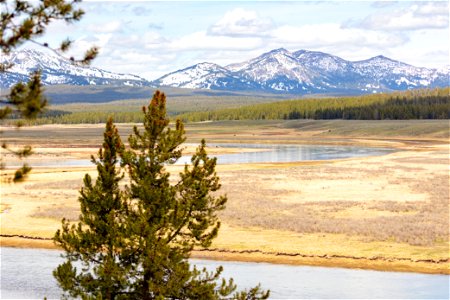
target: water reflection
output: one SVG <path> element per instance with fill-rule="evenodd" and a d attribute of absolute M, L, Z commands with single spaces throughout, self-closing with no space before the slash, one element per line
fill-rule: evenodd
<path fill-rule="evenodd" d="M 393 152 L 395 150 L 384 148 L 363 147 L 351 146 L 335 146 L 313 145 L 277 145 L 255 144 L 210 144 L 209 147 L 224 148 L 244 148 L 255 149 L 255 151 L 249 151 L 229 154 L 215 155 L 219 164 L 254 163 L 265 163 L 288 162 L 311 160 L 321 160 L 340 159 L 356 157 L 383 155 Z M 46 160 L 34 161 L 30 164 L 34 167 L 44 166 L 49 167 L 56 167 L 77 166 L 84 167 L 93 165 L 89 159 L 80 159 L 76 160 Z M 182 156 L 176 164 L 181 164 L 190 163 L 191 156 Z"/>
<path fill-rule="evenodd" d="M 222 155 L 217 156 L 219 164 L 244 163 L 257 163 L 266 162 L 270 163 L 281 162 L 290 162 L 310 160 L 322 160 L 337 159 L 368 156 L 377 155 L 381 155 L 393 152 L 393 149 L 349 146 L 334 146 L 312 145 L 279 145 L 247 144 L 218 144 L 217 147 L 240 148 L 247 148 L 260 150 L 264 148 L 264 151 L 247 152 Z"/>

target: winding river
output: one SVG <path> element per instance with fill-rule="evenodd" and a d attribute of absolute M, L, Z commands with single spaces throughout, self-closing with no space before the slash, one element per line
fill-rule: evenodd
<path fill-rule="evenodd" d="M 449 299 L 449 275 L 433 275 L 410 273 L 386 272 L 351 269 L 301 266 L 279 265 L 264 263 L 225 262 L 191 259 L 191 263 L 213 271 L 218 265 L 224 266 L 223 278 L 233 277 L 239 288 L 250 288 L 260 283 L 266 289 L 271 289 L 271 299 L 359 299 L 363 298 L 378 299 Z M 52 276 L 52 271 L 61 261 L 60 252 L 55 250 L 31 249 L 25 249 L 1 247 L 1 299 L 24 299 L 37 298 L 60 299 L 61 292 Z"/>
<path fill-rule="evenodd" d="M 205 267 L 211 271 L 219 265 L 224 266 L 223 276 L 226 278 L 233 277 L 239 288 L 249 288 L 261 283 L 264 288 L 271 289 L 271 299 L 358 299 L 362 298 L 381 299 L 449 299 L 449 275 L 434 275 L 335 268 L 280 265 L 263 263 L 223 262 L 191 259 L 191 262 L 199 267 Z M 60 252 L 55 250 L 24 249 L 1 247 L 1 299 L 22 299 L 39 298 L 60 299 L 61 292 L 52 276 L 52 271 L 61 261 Z M 346 146 L 236 144 L 216 144 L 212 147 L 251 148 L 256 151 L 218 155 L 218 164 L 274 162 L 290 162 L 294 161 L 335 159 L 379 155 L 394 152 L 390 149 Z M 91 166 L 90 160 L 72 160 L 58 161 L 49 161 L 33 162 L 33 166 Z M 181 157 L 178 163 L 183 164 L 190 161 L 190 157 Z"/>

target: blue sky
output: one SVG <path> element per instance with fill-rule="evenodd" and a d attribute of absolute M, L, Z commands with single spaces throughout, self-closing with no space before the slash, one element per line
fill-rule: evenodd
<path fill-rule="evenodd" d="M 204 61 L 225 65 L 250 59 L 272 49 L 283 48 L 292 51 L 303 49 L 330 53 L 352 61 L 366 59 L 380 54 L 417 66 L 439 68 L 449 64 L 449 1 L 247 1 L 84 1 L 80 6 L 87 12 L 81 21 L 69 26 L 61 22 L 52 24 L 42 39 L 54 44 L 68 36 L 75 40 L 74 54 L 78 55 L 91 45 L 98 45 L 102 52 L 92 65 L 111 71 L 136 74 L 148 79 L 154 79 L 167 73 Z"/>

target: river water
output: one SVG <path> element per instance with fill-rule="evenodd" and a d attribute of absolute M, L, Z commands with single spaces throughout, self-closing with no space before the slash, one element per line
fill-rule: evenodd
<path fill-rule="evenodd" d="M 246 152 L 220 155 L 216 155 L 219 164 L 250 163 L 265 163 L 288 162 L 316 160 L 325 160 L 382 155 L 393 152 L 393 149 L 371 147 L 349 146 L 306 145 L 294 145 L 278 144 L 274 145 L 262 144 L 213 144 L 212 147 L 223 148 L 244 148 L 255 149 L 255 152 Z M 183 158 L 179 163 L 184 163 Z M 184 159 L 190 159 L 190 156 Z"/>
<path fill-rule="evenodd" d="M 449 299 L 449 275 L 433 275 L 412 273 L 386 272 L 351 269 L 281 265 L 263 263 L 225 262 L 191 259 L 191 263 L 213 271 L 219 264 L 224 267 L 223 278 L 233 277 L 239 288 L 250 288 L 260 283 L 266 289 L 271 289 L 271 299 L 417 299 Z M 59 250 L 25 249 L 1 247 L 1 299 L 42 299 L 46 297 L 50 299 L 60 299 L 61 292 L 52 276 L 52 270 L 62 261 Z"/>
<path fill-rule="evenodd" d="M 191 262 L 201 268 L 206 267 L 212 271 L 219 265 L 224 266 L 223 276 L 226 278 L 233 277 L 239 288 L 250 288 L 260 283 L 266 289 L 270 289 L 272 299 L 383 299 L 449 299 L 449 275 L 431 275 L 411 273 L 385 272 L 336 268 L 278 265 L 263 263 L 223 262 L 193 259 Z M 52 276 L 52 271 L 61 261 L 59 250 L 23 249 L 1 247 L 1 286 L 0 290 L 2 299 L 41 299 L 45 297 L 52 299 L 60 299 L 61 292 Z M 272 162 L 285 162 L 309 160 L 337 159 L 387 154 L 393 151 L 389 149 L 345 146 L 285 145 L 224 144 L 211 145 L 217 147 L 254 148 L 255 152 L 246 152 L 233 154 L 217 155 L 219 164 Z M 33 162 L 33 166 L 91 166 L 90 160 L 72 160 L 58 161 L 49 161 Z M 190 157 L 181 157 L 178 163 L 189 162 Z"/>
<path fill-rule="evenodd" d="M 210 144 L 209 147 L 222 148 L 242 148 L 255 149 L 255 151 L 249 151 L 237 153 L 217 155 L 210 155 L 217 157 L 218 164 L 264 163 L 290 162 L 314 160 L 325 160 L 340 159 L 356 157 L 373 156 L 388 154 L 393 152 L 393 149 L 369 147 L 351 146 L 337 146 L 315 145 L 292 145 L 280 144 L 276 145 L 264 144 Z M 29 164 L 35 167 L 58 167 L 77 166 L 81 167 L 92 166 L 90 159 L 54 160 L 45 159 L 41 160 L 35 160 Z M 191 156 L 183 156 L 178 160 L 176 164 L 190 163 Z M 17 167 L 17 165 L 6 165 L 9 167 Z"/>

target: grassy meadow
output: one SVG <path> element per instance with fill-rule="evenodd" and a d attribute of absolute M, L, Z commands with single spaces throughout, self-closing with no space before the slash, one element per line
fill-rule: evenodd
<path fill-rule="evenodd" d="M 147 106 L 156 88 L 147 87 L 122 87 L 88 86 L 47 86 L 44 91 L 51 104 L 47 111 L 39 119 L 27 123 L 32 125 L 49 124 L 77 124 L 82 123 L 93 124 L 104 123 L 112 115 L 117 123 L 140 122 L 142 106 Z M 167 96 L 167 114 L 172 117 L 191 112 L 208 111 L 229 108 L 236 108 L 248 105 L 281 101 L 294 96 L 290 95 L 257 94 L 242 92 L 235 92 L 181 89 L 177 88 L 164 88 L 163 90 Z M 15 120 L 6 122 L 11 124 Z"/>
<path fill-rule="evenodd" d="M 244 120 L 195 123 L 187 123 L 186 128 L 189 143 L 197 143 L 204 137 L 208 142 L 322 144 L 394 147 L 397 151 L 388 155 L 328 161 L 218 165 L 218 171 L 222 184 L 221 193 L 226 193 L 229 199 L 226 210 L 221 213 L 222 227 L 218 238 L 207 252 L 199 248 L 195 256 L 217 259 L 264 261 L 279 263 L 301 264 L 449 274 L 448 171 L 448 120 L 407 120 L 373 121 L 348 120 Z M 1 220 L 3 245 L 41 247 L 53 247 L 50 240 L 63 217 L 76 220 L 79 213 L 77 195 L 85 173 L 96 175 L 93 167 L 52 168 L 36 167 L 26 182 L 17 186 L 2 181 L 2 207 Z M 32 144 L 36 150 L 30 161 L 42 159 L 62 160 L 75 159 L 88 159 L 90 154 L 95 154 L 102 140 L 103 124 L 51 125 L 25 127 L 19 130 L 4 126 L 2 137 L 12 145 Z M 134 124 L 118 124 L 119 131 L 125 141 Z M 16 235 L 40 237 L 45 240 L 33 240 L 21 238 Z M 181 167 L 171 166 L 169 171 L 176 175 Z M 12 170 L 2 170 L 2 179 L 6 178 Z M 212 148 L 211 153 L 220 153 L 225 150 Z"/>
<path fill-rule="evenodd" d="M 211 111 L 202 111 L 185 113 L 178 116 L 181 120 L 194 122 L 203 121 L 234 120 L 253 120 L 328 119 L 371 120 L 410 119 L 450 119 L 450 88 L 439 88 L 437 89 L 426 89 L 392 93 L 367 95 L 348 97 L 333 97 L 319 98 L 297 99 L 266 103 L 251 104 L 237 108 L 218 109 Z"/>
<path fill-rule="evenodd" d="M 167 96 L 167 114 L 173 119 L 180 119 L 186 122 L 194 122 L 232 120 L 278 120 L 321 119 L 365 120 L 430 119 L 448 119 L 450 115 L 450 105 L 449 88 L 415 90 L 402 92 L 345 97 L 321 97 L 316 95 L 300 98 L 290 95 L 257 94 L 215 91 L 189 90 L 170 88 L 164 90 Z M 136 123 L 140 122 L 142 107 L 147 105 L 154 89 L 147 87 L 138 88 L 120 87 L 72 87 L 57 86 L 48 88 L 47 94 L 52 104 L 49 108 L 40 118 L 27 123 L 31 125 L 52 124 L 93 124 L 104 123 L 111 115 L 117 123 Z M 8 120 L 5 124 L 12 124 L 16 120 Z"/>
<path fill-rule="evenodd" d="M 384 109 L 420 113 L 436 112 L 448 109 L 448 89 L 412 91 L 394 94 L 288 100 L 270 95 L 175 89 L 167 89 L 167 113 L 173 119 L 180 118 L 186 121 L 187 143 L 197 143 L 204 138 L 209 143 L 243 143 L 357 145 L 395 148 L 395 152 L 387 155 L 339 160 L 219 165 L 218 172 L 222 182 L 221 192 L 228 195 L 228 206 L 220 215 L 223 225 L 218 238 L 209 250 L 196 249 L 195 256 L 217 259 L 240 260 L 435 273 L 449 273 L 449 217 L 448 213 L 449 185 L 449 119 L 439 120 L 348 120 L 344 118 L 317 120 L 317 113 L 377 110 L 378 115 Z M 32 144 L 35 153 L 29 160 L 29 164 L 42 160 L 60 161 L 86 159 L 96 152 L 102 142 L 104 122 L 112 115 L 125 142 L 134 125 L 141 121 L 141 107 L 148 104 L 152 88 L 102 87 L 72 87 L 58 86 L 47 88 L 47 95 L 53 100 L 47 116 L 36 120 L 33 126 L 18 129 L 10 125 L 16 121 L 11 119 L 1 127 L 3 140 L 13 147 Z M 1 209 L 2 245 L 36 247 L 54 247 L 50 240 L 63 217 L 76 222 L 79 214 L 78 194 L 85 172 L 96 176 L 94 167 L 35 167 L 26 183 L 14 185 L 7 182 L 14 169 L 2 169 Z M 7 163 L 21 164 L 2 148 L 2 156 Z M 209 148 L 211 155 L 226 153 L 226 148 Z M 176 175 L 181 167 L 167 166 Z"/>

